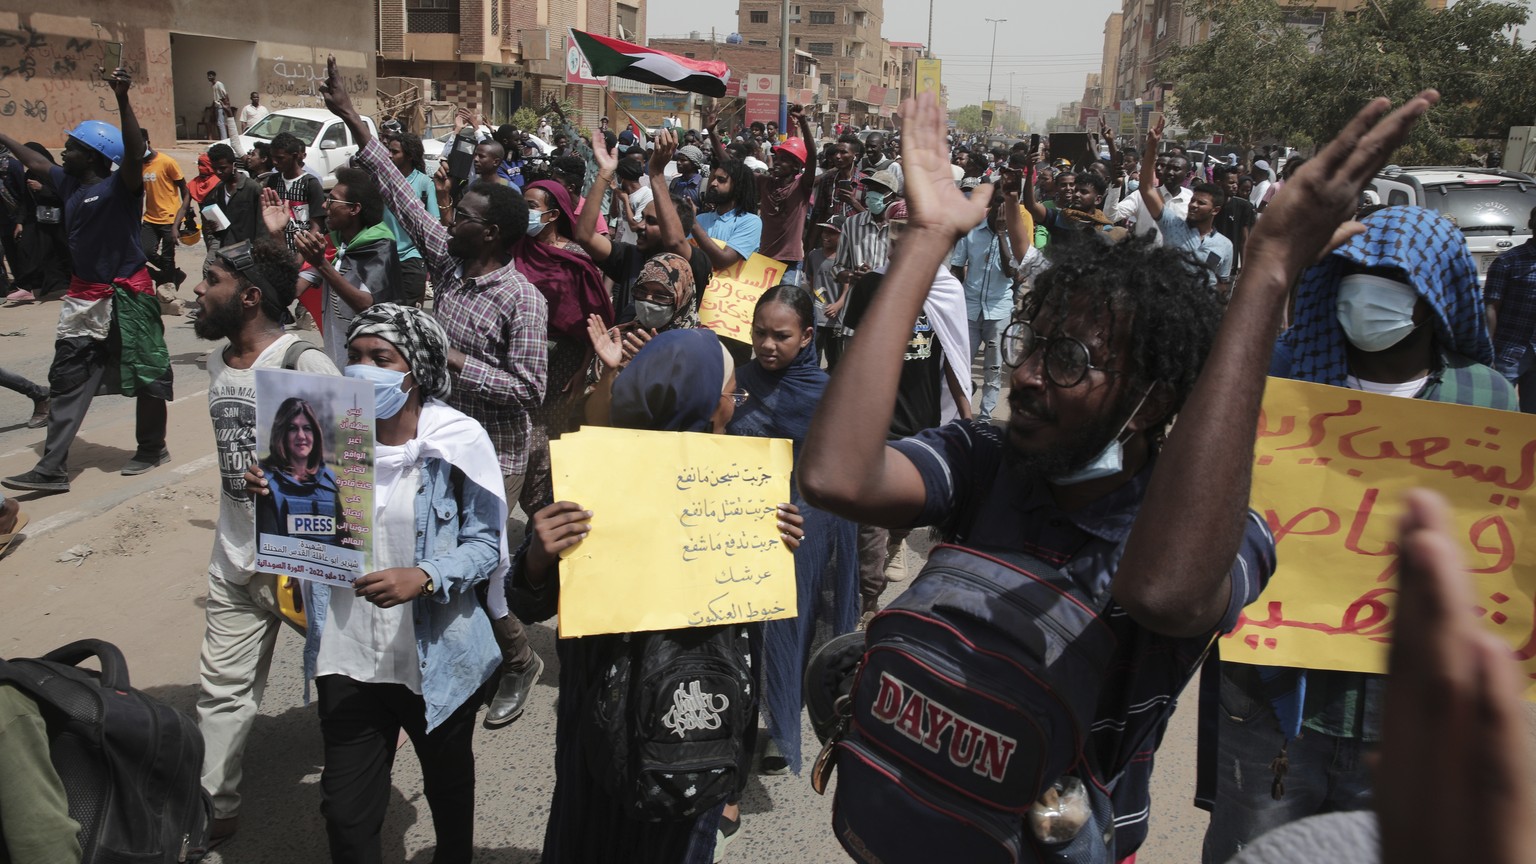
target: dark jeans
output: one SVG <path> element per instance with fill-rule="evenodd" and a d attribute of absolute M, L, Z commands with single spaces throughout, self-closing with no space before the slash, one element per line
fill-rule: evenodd
<path fill-rule="evenodd" d="M 37 384 L 16 373 L 0 368 L 0 386 L 17 392 L 35 401 L 39 401 L 48 398 L 49 392 L 47 387 Z"/>
<path fill-rule="evenodd" d="M 890 529 L 860 524 L 857 533 L 859 583 L 864 612 L 877 611 L 879 604 L 879 598 L 887 586 L 889 581 L 885 574 L 887 563 L 910 533 L 910 529 Z"/>
<path fill-rule="evenodd" d="M 322 803 L 332 860 L 338 864 L 372 864 L 383 861 L 380 834 L 390 796 L 392 770 L 399 732 L 403 728 L 411 740 L 422 768 L 426 798 L 432 815 L 436 837 L 435 864 L 465 864 L 473 859 L 475 769 L 472 742 L 475 715 L 481 699 L 472 696 L 438 727 L 427 733 L 424 700 L 403 685 L 361 683 L 336 674 L 316 678 L 325 761 L 321 779 Z"/>
<path fill-rule="evenodd" d="M 424 303 L 427 279 L 427 272 L 423 258 L 418 257 L 400 261 L 400 272 L 401 304 L 420 308 Z"/>
<path fill-rule="evenodd" d="M 1286 747 L 1287 767 L 1282 798 L 1274 799 L 1272 791 L 1275 774 L 1272 765 L 1285 742 L 1272 706 L 1260 694 L 1250 693 L 1223 674 L 1217 737 L 1217 778 L 1213 808 L 1202 851 L 1202 864 L 1222 864 L 1263 834 L 1278 827 L 1314 815 L 1371 808 L 1373 779 L 1365 758 L 1374 747 L 1360 739 L 1341 738 L 1306 729 Z"/>
<path fill-rule="evenodd" d="M 179 287 L 186 277 L 185 273 L 177 269 L 175 263 L 175 255 L 177 240 L 173 224 L 159 224 L 143 222 L 141 226 L 141 244 L 146 254 L 148 267 L 155 285 L 171 283 Z"/>
<path fill-rule="evenodd" d="M 828 326 L 817 326 L 815 333 L 815 338 L 818 354 L 818 358 L 830 375 L 841 356 L 843 347 L 842 338 L 838 333 L 839 328 Z"/>
<path fill-rule="evenodd" d="M 35 470 L 50 477 L 62 478 L 67 476 L 67 461 L 70 448 L 107 371 L 106 363 L 99 360 L 89 363 L 84 380 L 74 386 L 52 388 L 50 414 L 43 456 L 37 464 Z M 137 455 L 157 454 L 165 449 L 168 418 L 167 400 L 141 393 L 136 398 L 136 423 Z M 55 382 L 55 371 L 50 369 L 50 384 Z M 60 340 L 57 344 L 63 350 L 68 340 Z M 56 353 L 55 370 L 60 366 L 60 359 Z M 114 365 L 112 374 L 118 374 Z"/>

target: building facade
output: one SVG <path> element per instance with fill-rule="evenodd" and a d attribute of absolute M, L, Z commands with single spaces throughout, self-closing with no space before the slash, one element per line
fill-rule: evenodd
<path fill-rule="evenodd" d="M 553 98 L 573 100 L 581 115 L 570 119 L 595 130 L 600 117 L 611 113 L 612 104 L 601 86 L 567 83 L 568 29 L 574 28 L 645 45 L 645 0 L 379 0 L 368 5 L 377 24 L 377 76 L 429 80 L 432 99 L 482 114 L 491 126 L 509 122 L 518 107 L 527 105 L 539 111 Z M 607 89 L 623 92 L 648 93 L 646 86 L 613 78 Z"/>
<path fill-rule="evenodd" d="M 820 80 L 827 93 L 822 112 L 842 122 L 890 126 L 896 102 L 887 103 L 893 82 L 892 64 L 898 73 L 901 65 L 882 36 L 884 0 L 829 0 L 814 3 L 796 0 L 790 4 L 789 31 L 792 47 L 806 52 L 818 61 Z M 777 48 L 780 44 L 782 3 L 772 0 L 740 0 L 738 29 L 748 45 Z"/>
<path fill-rule="evenodd" d="M 253 90 L 270 109 L 323 106 L 317 86 L 325 80 L 327 56 L 335 56 L 360 110 L 372 114 L 376 108 L 373 33 L 357 22 L 370 20 L 374 0 L 333 0 L 322 5 L 283 0 L 237 6 L 189 0 L 50 0 L 45 6 L 33 0 L 0 0 L 0 123 L 11 137 L 59 148 L 67 130 L 86 119 L 118 123 L 115 99 L 98 69 L 120 51 L 124 66 L 134 76 L 133 103 L 137 118 L 156 144 L 167 145 L 178 138 L 224 138 L 205 122 L 205 110 L 214 102 L 206 73 L 215 70 L 236 108 L 247 103 Z"/>

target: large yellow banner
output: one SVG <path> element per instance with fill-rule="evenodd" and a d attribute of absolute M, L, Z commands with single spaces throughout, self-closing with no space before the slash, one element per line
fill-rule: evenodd
<path fill-rule="evenodd" d="M 797 616 L 794 557 L 778 536 L 777 505 L 790 501 L 791 443 L 787 440 L 703 434 L 588 428 L 550 442 L 555 499 L 576 502 L 593 514 L 589 535 L 562 555 L 559 630 L 560 638 L 751 622 Z"/>
<path fill-rule="evenodd" d="M 1401 493 L 1412 487 L 1429 487 L 1446 496 L 1455 509 L 1457 529 L 1475 585 L 1478 617 L 1507 643 L 1531 680 L 1526 696 L 1536 700 L 1536 609 L 1536 538 L 1531 507 L 1522 500 L 1536 482 L 1536 418 L 1518 413 L 1369 394 L 1348 389 L 1270 378 L 1258 428 L 1252 506 L 1266 519 L 1277 539 L 1278 570 L 1261 598 L 1246 609 L 1237 629 L 1221 644 L 1222 659 L 1255 664 L 1384 673 L 1396 592 L 1396 539 Z"/>
<path fill-rule="evenodd" d="M 726 270 L 714 271 L 713 276 L 703 295 L 700 310 L 700 323 L 723 337 L 750 344 L 751 340 L 751 323 L 757 301 L 762 293 L 780 282 L 785 272 L 785 264 L 757 253 Z"/>

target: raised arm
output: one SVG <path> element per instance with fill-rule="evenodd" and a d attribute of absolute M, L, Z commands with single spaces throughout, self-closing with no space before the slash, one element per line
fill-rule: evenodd
<path fill-rule="evenodd" d="M 678 144 L 676 131 L 668 129 L 660 132 L 656 137 L 649 164 L 650 177 L 662 180 L 660 191 L 656 191 L 653 183 L 653 204 L 660 233 L 661 248 L 679 255 L 686 259 L 691 258 L 691 248 L 670 190 L 664 181 L 664 168 L 673 160 Z"/>
<path fill-rule="evenodd" d="M 1390 103 L 1382 98 L 1368 104 L 1316 158 L 1309 161 L 1279 195 L 1251 238 L 1249 248 L 1253 263 L 1241 276 L 1202 371 L 1162 449 L 1112 585 L 1113 596 L 1135 620 L 1156 631 L 1177 637 L 1205 634 L 1220 621 L 1230 601 L 1230 571 L 1241 544 L 1248 512 L 1256 425 L 1273 346 L 1291 285 L 1327 248 L 1364 229 L 1351 221 L 1358 194 L 1406 138 L 1412 126 L 1439 98 L 1435 91 L 1426 91 L 1383 120 Z"/>
<path fill-rule="evenodd" d="M 1035 178 L 1038 164 L 1042 158 L 1038 150 L 1031 154 L 1031 164 L 1023 170 L 1023 176 L 1021 182 L 1020 201 L 1030 214 L 1033 220 L 1038 224 L 1043 224 L 1048 217 L 1047 207 L 1037 201 L 1035 193 Z"/>
<path fill-rule="evenodd" d="M 791 123 L 789 133 L 793 137 L 798 126 L 798 136 L 803 140 L 808 158 L 800 176 L 799 190 L 809 201 L 813 195 L 816 178 L 815 149 L 815 140 L 808 120 L 803 112 L 803 106 L 792 105 L 789 112 Z"/>
<path fill-rule="evenodd" d="M 1138 192 L 1149 213 L 1151 220 L 1155 223 L 1161 219 L 1164 208 L 1161 194 L 1158 190 L 1159 184 L 1156 174 L 1156 156 L 1163 131 L 1163 121 L 1160 120 L 1156 127 L 1148 131 L 1145 149 L 1143 153 Z"/>
<path fill-rule="evenodd" d="M 584 204 L 573 228 L 573 239 L 582 246 L 594 262 L 600 265 L 612 255 L 612 244 L 609 238 L 596 230 L 597 221 L 601 211 L 603 194 L 612 185 L 618 162 L 616 147 L 612 151 L 600 146 L 595 148 L 594 154 L 598 167 L 597 174 L 587 192 Z"/>
<path fill-rule="evenodd" d="M 907 342 L 938 270 L 957 241 L 982 220 L 992 189 L 983 184 L 968 201 L 954 184 L 948 165 L 945 118 L 932 94 L 924 93 L 902 105 L 902 116 L 909 120 L 902 142 L 910 220 L 902 239 L 902 254 L 896 257 L 859 324 L 858 333 L 836 370 L 811 425 L 798 474 L 802 492 L 811 504 L 869 525 L 908 526 L 920 513 L 925 500 L 924 484 L 914 464 L 886 443 Z"/>
<path fill-rule="evenodd" d="M 124 187 L 131 193 L 137 194 L 143 190 L 143 162 L 145 146 L 141 128 L 132 109 L 128 95 L 132 81 L 126 69 L 120 67 L 113 71 L 110 84 L 117 101 L 124 151 L 118 174 Z"/>
<path fill-rule="evenodd" d="M 692 234 L 695 242 L 705 253 L 709 259 L 713 270 L 724 270 L 734 266 L 743 260 L 741 255 L 735 250 L 728 246 L 719 245 L 709 236 L 707 231 L 699 222 L 695 221 Z"/>

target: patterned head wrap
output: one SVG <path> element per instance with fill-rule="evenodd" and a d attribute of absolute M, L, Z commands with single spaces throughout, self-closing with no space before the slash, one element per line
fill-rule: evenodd
<path fill-rule="evenodd" d="M 699 326 L 694 298 L 695 288 L 693 273 L 689 261 L 681 256 L 673 253 L 662 253 L 652 257 L 645 262 L 636 280 L 636 284 L 653 282 L 669 287 L 675 297 L 674 316 L 663 330 L 685 329 Z"/>
<path fill-rule="evenodd" d="M 1292 357 L 1288 377 L 1343 387 L 1348 371 L 1344 332 L 1337 319 L 1337 292 L 1347 263 L 1365 268 L 1398 268 L 1432 310 L 1432 322 L 1439 347 L 1480 363 L 1490 365 L 1493 356 L 1474 262 L 1461 231 L 1448 218 L 1433 210 L 1417 207 L 1388 207 L 1362 219 L 1367 229 L 1303 274 L 1297 290 L 1293 325 L 1280 339 Z"/>
<path fill-rule="evenodd" d="M 422 390 L 423 401 L 429 398 L 445 399 L 452 389 L 447 366 L 448 340 L 440 324 L 427 313 L 415 308 L 392 304 L 377 304 L 358 313 L 347 330 L 348 343 L 362 336 L 376 336 L 389 342 L 399 350 L 409 365 L 418 387 Z"/>

